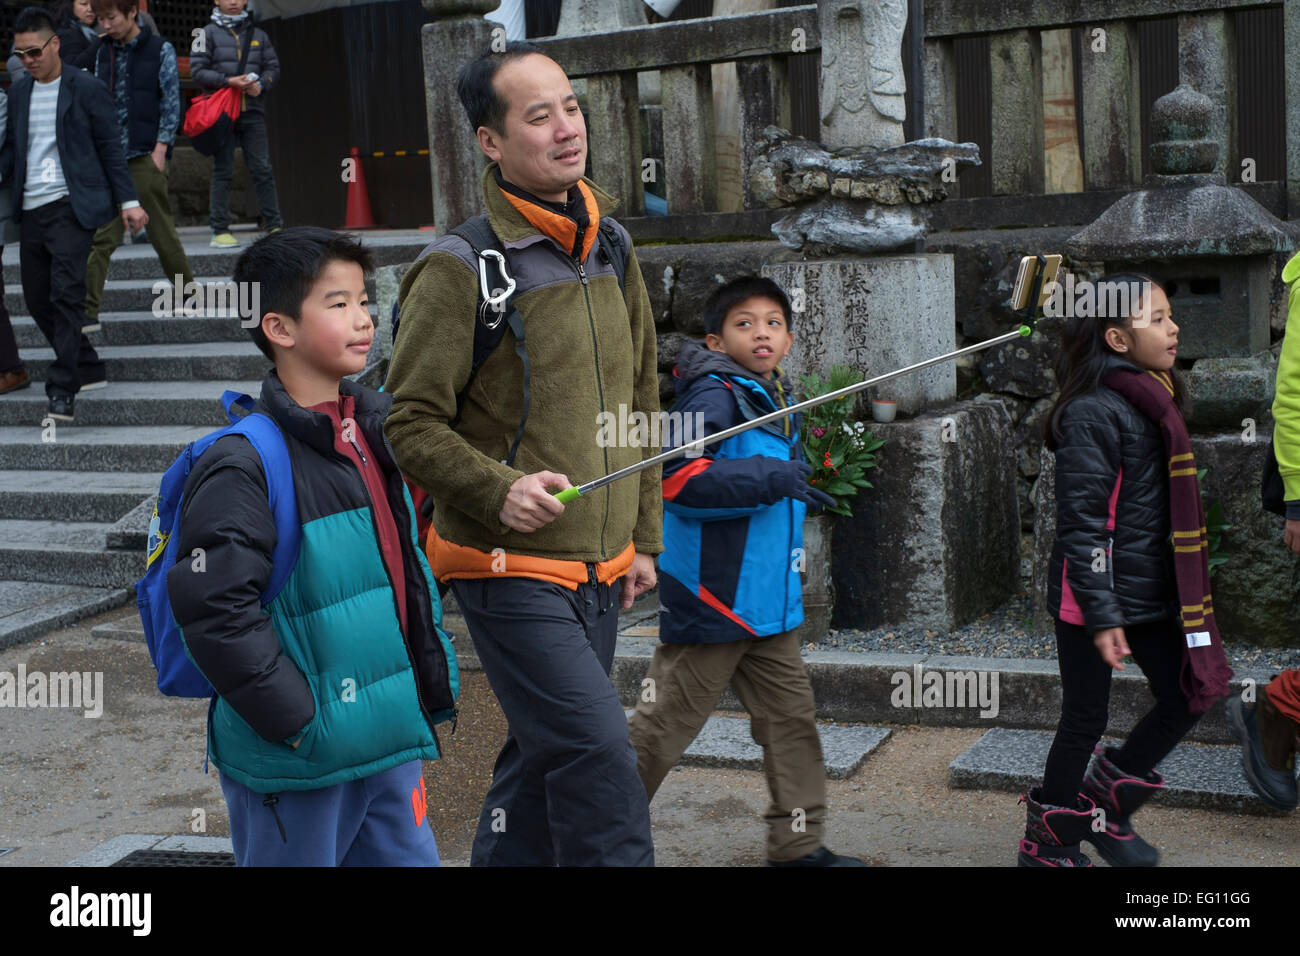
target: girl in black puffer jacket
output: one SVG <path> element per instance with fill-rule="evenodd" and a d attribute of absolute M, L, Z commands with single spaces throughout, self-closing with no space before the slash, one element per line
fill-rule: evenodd
<path fill-rule="evenodd" d="M 1049 573 L 1048 604 L 1055 618 L 1063 701 L 1061 718 L 1047 762 L 1042 786 L 1024 795 L 1029 817 L 1019 856 L 1020 866 L 1091 866 L 1078 844 L 1086 838 L 1111 865 L 1156 866 L 1159 853 L 1134 832 L 1128 817 L 1164 784 L 1154 768 L 1195 724 L 1180 685 L 1182 640 L 1171 537 L 1167 455 L 1160 426 L 1102 380 L 1116 369 L 1170 370 L 1178 411 L 1186 410 L 1183 388 L 1174 371 L 1178 334 L 1164 290 L 1147 275 L 1122 274 L 1098 281 L 1097 311 L 1111 313 L 1068 320 L 1057 375 L 1061 393 L 1048 419 L 1046 441 L 1056 455 L 1057 526 Z M 1091 767 L 1088 760 L 1107 725 L 1111 669 L 1124 670 L 1121 659 L 1131 653 L 1147 678 L 1156 703 L 1118 750 L 1098 748 Z M 1107 296 L 1106 289 L 1122 290 L 1128 294 Z"/>

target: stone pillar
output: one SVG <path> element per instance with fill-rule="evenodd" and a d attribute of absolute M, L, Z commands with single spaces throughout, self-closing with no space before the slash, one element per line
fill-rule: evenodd
<path fill-rule="evenodd" d="M 500 0 L 422 0 L 424 8 L 436 19 L 421 28 L 435 229 L 441 235 L 482 210 L 480 179 L 485 160 L 455 90 L 456 76 L 462 66 L 490 43 L 495 25 L 483 19 L 482 15 L 496 9 Z"/>
<path fill-rule="evenodd" d="M 831 563 L 835 582 L 834 627 L 873 628 L 886 625 L 947 631 L 967 623 L 1004 603 L 1019 587 L 1020 532 L 1013 425 L 1000 403 L 963 401 L 906 421 L 871 425 L 874 434 L 886 442 L 877 453 L 877 468 L 866 473 L 874 488 L 863 490 L 852 505 L 852 517 L 836 519 Z"/>
<path fill-rule="evenodd" d="M 647 21 L 643 0 L 563 0 L 555 36 L 568 36 L 586 33 L 608 32 L 626 27 L 646 25 Z"/>
<path fill-rule="evenodd" d="M 716 209 L 717 183 L 716 151 L 710 64 L 704 63 L 662 69 L 661 77 L 667 197 L 670 214 L 710 212 Z"/>
<path fill-rule="evenodd" d="M 791 125 L 791 103 L 788 82 L 787 63 L 785 57 L 763 57 L 736 62 L 739 91 L 740 123 L 741 173 L 745 208 L 756 208 L 761 205 L 755 198 L 749 183 L 749 170 L 759 148 L 761 131 L 768 125 L 775 125 L 788 130 Z"/>
<path fill-rule="evenodd" d="M 924 88 L 923 135 L 928 138 L 941 138 L 957 143 L 958 133 L 956 113 L 957 91 L 956 71 L 952 40 L 946 37 L 924 40 Z M 950 199 L 959 197 L 959 182 L 945 183 Z"/>
<path fill-rule="evenodd" d="M 1082 83 L 1084 185 L 1086 189 L 1116 188 L 1141 183 L 1141 141 L 1137 31 L 1134 21 L 1109 21 L 1088 26 L 1084 31 L 1080 68 Z M 1097 37 L 1093 31 L 1099 28 L 1105 32 Z"/>
<path fill-rule="evenodd" d="M 712 64 L 712 83 L 715 121 L 717 128 L 715 139 L 718 174 L 718 212 L 735 212 L 753 205 L 752 195 L 747 187 L 748 165 L 753 149 L 752 141 L 746 149 L 746 139 L 755 140 L 765 125 L 784 125 L 769 116 L 767 122 L 748 130 L 744 128 L 745 113 L 753 113 L 747 92 L 741 88 L 739 75 L 750 60 Z M 776 0 L 713 0 L 713 18 L 766 11 L 776 8 Z"/>
<path fill-rule="evenodd" d="M 797 382 L 801 374 L 813 370 L 824 373 L 831 364 L 851 364 L 869 378 L 955 350 L 954 266 L 951 254 L 887 255 L 865 259 L 835 259 L 764 264 L 762 274 L 775 280 L 791 297 L 793 306 L 804 306 L 793 315 L 795 345 L 782 368 Z M 896 400 L 899 412 L 906 415 L 955 399 L 955 366 L 948 361 L 877 386 L 872 397 Z"/>
<path fill-rule="evenodd" d="M 1300 219 L 1300 56 L 1284 56 L 1285 82 L 1285 96 L 1288 216 L 1290 220 Z M 1284 0 L 1284 50 L 1300 50 L 1300 0 Z"/>
<path fill-rule="evenodd" d="M 905 141 L 902 124 L 906 114 L 905 87 L 901 48 L 903 32 L 907 24 L 908 8 L 906 0 L 823 0 L 817 4 L 820 21 L 821 51 L 821 142 L 832 148 L 863 146 L 885 148 L 900 145 Z"/>
<path fill-rule="evenodd" d="M 587 81 L 588 140 L 591 155 L 593 179 L 604 189 L 621 200 L 620 216 L 639 216 L 644 214 L 644 196 L 641 179 L 641 162 L 643 155 L 639 117 L 637 80 L 634 71 L 590 77 Z"/>
<path fill-rule="evenodd" d="M 1043 58 L 1045 153 L 1045 191 L 1051 193 L 1083 191 L 1083 171 L 1077 132 L 1077 94 L 1074 83 L 1072 31 L 1068 28 L 1042 32 L 1040 36 Z"/>
<path fill-rule="evenodd" d="M 997 195 L 1042 194 L 1045 182 L 1041 50 L 1038 32 L 1025 29 L 991 34 L 990 39 L 991 90 L 992 107 L 991 124 L 991 156 L 992 192 Z"/>
<path fill-rule="evenodd" d="M 1219 156 L 1213 171 L 1225 173 L 1229 183 L 1240 182 L 1240 159 L 1237 148 L 1237 102 L 1235 40 L 1232 17 L 1222 10 L 1204 13 L 1181 15 L 1178 20 L 1179 81 L 1192 87 L 1211 99 L 1213 106 L 1209 138 L 1220 145 Z"/>

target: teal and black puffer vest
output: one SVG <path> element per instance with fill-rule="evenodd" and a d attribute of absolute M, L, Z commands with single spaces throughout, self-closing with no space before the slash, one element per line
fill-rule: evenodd
<path fill-rule="evenodd" d="M 321 788 L 373 775 L 413 759 L 436 759 L 440 753 L 434 725 L 454 718 L 459 685 L 455 654 L 441 626 L 441 607 L 427 562 L 417 541 L 411 502 L 381 427 L 392 398 L 343 380 L 339 391 L 354 396 L 356 423 L 385 479 L 389 504 L 398 526 L 406 588 L 397 596 L 382 556 L 367 490 L 355 463 L 335 450 L 333 420 L 293 403 L 273 370 L 266 376 L 257 408 L 277 421 L 289 451 L 302 536 L 295 568 L 280 593 L 264 608 L 257 598 L 268 577 L 275 534 L 260 457 L 242 436 L 221 438 L 196 464 L 187 482 L 181 524 L 180 562 L 168 572 L 169 597 L 190 654 L 219 694 L 209 715 L 208 754 L 222 773 L 260 793 Z M 204 548 L 204 572 L 195 574 L 189 555 Z M 406 601 L 407 627 L 403 634 L 395 600 Z"/>

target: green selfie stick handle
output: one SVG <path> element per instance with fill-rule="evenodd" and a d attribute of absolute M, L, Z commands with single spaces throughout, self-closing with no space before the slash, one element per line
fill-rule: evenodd
<path fill-rule="evenodd" d="M 566 504 L 579 498 L 581 494 L 579 487 L 573 486 L 556 493 L 555 496 L 559 502 Z"/>

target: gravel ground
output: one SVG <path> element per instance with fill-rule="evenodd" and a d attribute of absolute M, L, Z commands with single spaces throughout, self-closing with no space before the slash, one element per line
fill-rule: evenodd
<path fill-rule="evenodd" d="M 1028 591 L 1022 591 L 1000 607 L 976 621 L 949 632 L 939 633 L 923 628 L 904 629 L 883 627 L 870 630 L 851 629 L 833 630 L 813 647 L 820 650 L 834 650 L 932 654 L 936 655 L 1056 659 L 1055 637 L 1032 634 L 1032 601 Z M 1300 667 L 1300 648 L 1267 648 L 1228 644 L 1227 651 L 1230 663 L 1236 668 L 1271 668 L 1279 670 Z"/>

